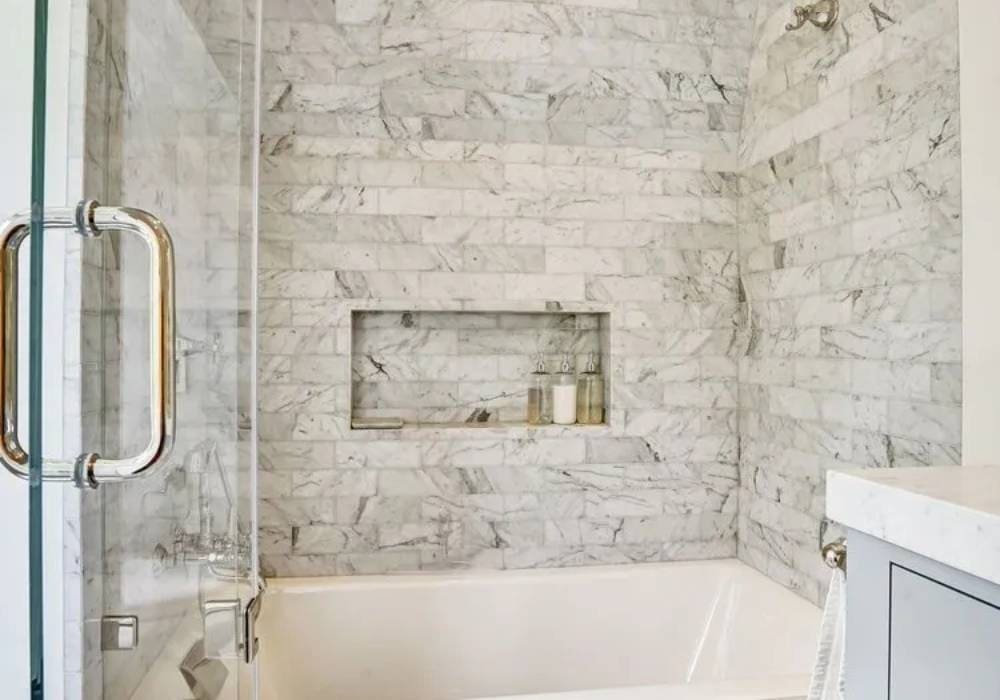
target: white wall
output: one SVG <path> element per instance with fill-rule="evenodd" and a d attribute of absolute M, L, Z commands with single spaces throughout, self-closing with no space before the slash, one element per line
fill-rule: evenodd
<path fill-rule="evenodd" d="M 31 4 L 14 0 L 4 0 L 0 6 L 0 35 L 16 70 L 5 70 L 0 76 L 0 89 L 9 96 L 8 103 L 13 108 L 0 110 L 0 159 L 5 165 L 0 171 L 0 216 L 5 217 L 14 211 L 23 209 L 29 200 L 30 185 L 29 176 L 30 169 L 31 27 L 33 14 Z M 7 602 L 6 623 L 0 642 L 0 684 L 13 690 L 11 697 L 27 697 L 28 665 L 27 587 L 28 583 L 27 550 L 27 490 L 22 483 L 0 472 L 0 524 L 6 535 L 0 542 L 0 558 L 7 563 L 5 575 L 0 578 L 0 597 Z"/>
<path fill-rule="evenodd" d="M 0 115 L 0 220 L 27 207 L 30 200 L 30 158 L 33 30 L 33 4 L 22 0 L 0 0 L 0 41 L 5 48 L 5 65 L 0 74 L 0 93 L 6 96 Z M 29 673 L 27 607 L 28 577 L 27 544 L 27 485 L 5 473 L 0 473 L 0 558 L 5 568 L 0 580 L 0 600 L 4 600 L 3 625 L 0 635 L 0 683 L 4 697 L 19 698 L 28 697 Z M 71 176 L 68 168 L 69 24 L 70 16 L 67 3 L 51 3 L 49 28 L 50 56 L 48 103 L 46 196 L 50 205 L 65 205 L 68 191 L 78 189 L 78 175 Z M 63 698 L 63 487 L 49 488 L 44 499 L 45 529 L 46 698 Z M 53 379 L 47 382 L 44 400 L 47 407 L 46 454 L 58 454 L 62 446 L 62 368 L 64 248 L 59 244 L 46 247 L 46 376 Z M 25 416 L 27 407 L 23 405 L 20 415 Z"/>
<path fill-rule="evenodd" d="M 1000 32 L 1000 4 L 993 0 L 960 0 L 962 173 L 963 179 L 963 358 L 964 370 L 963 401 L 963 463 L 1000 465 L 1000 167 L 1000 130 L 997 126 L 1000 112 L 1000 65 L 996 53 L 996 42 Z"/>

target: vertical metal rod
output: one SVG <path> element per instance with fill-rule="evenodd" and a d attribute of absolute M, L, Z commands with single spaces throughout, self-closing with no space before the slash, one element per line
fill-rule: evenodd
<path fill-rule="evenodd" d="M 31 674 L 31 700 L 44 700 L 44 688 L 43 534 L 42 463 L 42 364 L 39 358 L 42 350 L 42 286 L 44 263 L 44 218 L 47 73 L 48 0 L 35 0 L 34 37 L 31 201 L 31 251 L 30 279 L 31 289 L 29 355 L 30 359 L 29 388 L 30 405 L 29 415 L 29 567 L 36 574 L 29 577 L 29 606 Z"/>
<path fill-rule="evenodd" d="M 253 662 L 256 643 L 252 622 L 256 620 L 262 593 L 262 579 L 259 567 L 259 522 L 258 439 L 259 427 L 258 404 L 258 380 L 254 375 L 250 380 L 249 411 L 251 418 L 249 466 L 251 557 L 250 579 L 253 597 L 248 604 L 244 623 L 245 657 L 252 665 L 252 700 L 260 700 L 260 664 Z M 254 46 L 252 162 L 251 245 L 250 275 L 255 275 L 259 265 L 259 228 L 260 158 L 261 150 L 259 146 L 262 131 L 263 33 L 264 0 L 256 0 L 254 26 Z M 251 338 L 249 363 L 251 368 L 256 368 L 258 360 L 258 328 L 259 288 L 254 282 L 251 286 L 250 327 Z M 252 612 L 250 608 L 256 604 L 258 609 Z"/>

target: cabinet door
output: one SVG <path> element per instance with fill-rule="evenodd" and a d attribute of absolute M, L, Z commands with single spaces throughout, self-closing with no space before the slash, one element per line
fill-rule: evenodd
<path fill-rule="evenodd" d="M 1000 608 L 978 598 L 896 564 L 891 564 L 890 576 L 889 700 L 942 700 L 952 698 L 964 700 L 1000 700 L 1000 665 L 997 661 L 1000 650 Z"/>

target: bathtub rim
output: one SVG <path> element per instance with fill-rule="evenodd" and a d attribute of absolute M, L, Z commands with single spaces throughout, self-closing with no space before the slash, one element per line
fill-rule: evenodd
<path fill-rule="evenodd" d="M 360 587 L 373 588 L 381 584 L 396 587 L 418 587 L 430 584 L 462 585 L 488 582 L 553 581 L 577 578 L 608 579 L 634 578 L 659 574 L 665 571 L 698 570 L 713 570 L 722 575 L 733 575 L 758 581 L 784 590 L 817 611 L 822 608 L 737 558 L 686 561 L 615 564 L 592 564 L 564 567 L 542 567 L 518 569 L 448 569 L 376 574 L 348 574 L 315 576 L 266 578 L 265 603 L 268 594 L 303 594 L 324 591 L 332 588 L 345 589 Z"/>

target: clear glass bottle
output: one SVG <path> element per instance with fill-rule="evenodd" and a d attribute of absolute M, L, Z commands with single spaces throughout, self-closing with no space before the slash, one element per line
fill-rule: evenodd
<path fill-rule="evenodd" d="M 564 356 L 561 369 L 555 380 L 553 387 L 553 422 L 562 425 L 569 425 L 577 423 L 577 384 L 569 353 Z"/>
<path fill-rule="evenodd" d="M 577 379 L 577 421 L 582 424 L 594 425 L 604 423 L 604 381 L 596 355 L 592 352 L 589 357 L 585 371 Z"/>
<path fill-rule="evenodd" d="M 527 423 L 531 425 L 547 425 L 552 423 L 553 417 L 552 411 L 553 399 L 551 376 L 546 370 L 543 357 L 539 356 L 536 363 L 536 370 L 529 375 L 527 410 Z"/>

